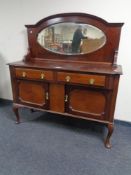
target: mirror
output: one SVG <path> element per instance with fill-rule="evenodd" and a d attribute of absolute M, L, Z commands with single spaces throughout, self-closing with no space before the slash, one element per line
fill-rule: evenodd
<path fill-rule="evenodd" d="M 106 37 L 104 33 L 98 28 L 94 26 L 88 24 L 78 23 L 66 22 L 61 23 L 55 24 L 43 29 L 38 35 L 37 40 L 37 41 L 41 46 L 47 50 L 57 53 L 67 55 L 69 55 L 84 54 L 93 52 L 103 47 L 106 42 Z"/>

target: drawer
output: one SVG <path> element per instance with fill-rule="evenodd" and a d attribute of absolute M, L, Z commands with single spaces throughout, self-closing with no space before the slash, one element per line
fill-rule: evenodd
<path fill-rule="evenodd" d="M 76 83 L 89 85 L 104 86 L 105 86 L 105 83 L 106 77 L 102 75 L 98 75 L 86 74 L 72 73 L 62 72 L 58 72 L 57 75 L 57 80 L 60 81 L 70 83 Z"/>
<path fill-rule="evenodd" d="M 17 78 L 31 79 L 44 80 L 53 80 L 53 72 L 51 71 L 39 70 L 31 69 L 17 68 L 15 70 L 15 74 Z"/>

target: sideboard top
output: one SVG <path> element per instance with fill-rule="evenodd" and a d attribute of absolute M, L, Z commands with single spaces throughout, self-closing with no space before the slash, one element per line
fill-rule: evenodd
<path fill-rule="evenodd" d="M 83 73 L 107 74 L 113 75 L 118 74 L 122 74 L 122 69 L 120 65 L 113 66 L 105 64 L 90 63 L 78 62 L 71 61 L 70 63 L 70 65 L 68 61 L 61 60 L 63 61 L 56 60 L 52 60 L 44 59 L 41 61 L 37 61 L 29 62 L 21 61 L 15 62 L 8 64 L 11 66 L 19 67 L 40 69 L 44 69 L 60 71 L 80 72 Z"/>

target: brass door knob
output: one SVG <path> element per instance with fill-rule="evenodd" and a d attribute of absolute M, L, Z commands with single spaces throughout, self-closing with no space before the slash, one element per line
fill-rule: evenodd
<path fill-rule="evenodd" d="M 95 79 L 91 78 L 90 80 L 89 78 L 89 84 L 92 85 L 95 83 Z"/>
<path fill-rule="evenodd" d="M 46 100 L 48 100 L 49 99 L 49 95 L 47 91 L 46 93 Z"/>
<path fill-rule="evenodd" d="M 65 95 L 65 102 L 69 101 L 68 100 L 68 95 Z"/>
<path fill-rule="evenodd" d="M 65 80 L 66 78 L 66 82 L 68 82 L 72 79 L 71 78 L 70 76 L 66 76 Z"/>

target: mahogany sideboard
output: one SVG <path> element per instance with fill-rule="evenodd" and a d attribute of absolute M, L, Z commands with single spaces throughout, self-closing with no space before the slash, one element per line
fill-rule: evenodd
<path fill-rule="evenodd" d="M 22 107 L 50 112 L 52 113 L 61 114 L 68 117 L 72 117 L 104 123 L 108 129 L 108 133 L 105 139 L 105 145 L 107 148 L 111 148 L 110 139 L 113 131 L 114 123 L 114 113 L 117 94 L 120 75 L 123 73 L 120 65 L 117 65 L 117 56 L 122 23 L 109 23 L 98 17 L 89 14 L 81 13 L 64 13 L 50 16 L 41 20 L 34 25 L 27 25 L 29 47 L 28 52 L 22 61 L 9 64 L 13 95 L 13 109 L 16 115 L 17 123 L 20 123 L 20 119 L 18 109 Z M 74 37 L 76 29 L 81 31 L 81 37 L 77 43 L 78 46 L 75 52 L 72 50 Z"/>

